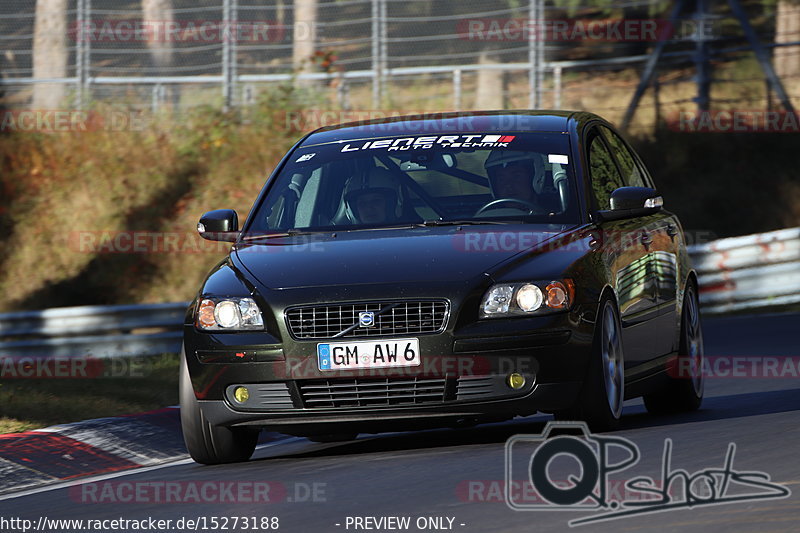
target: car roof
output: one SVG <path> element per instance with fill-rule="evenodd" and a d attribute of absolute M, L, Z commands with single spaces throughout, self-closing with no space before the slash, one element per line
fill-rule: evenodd
<path fill-rule="evenodd" d="M 486 111 L 435 113 L 424 113 L 412 115 L 395 116 L 327 126 L 317 129 L 308 136 L 303 144 L 321 144 L 346 140 L 378 138 L 408 135 L 460 134 L 483 133 L 538 132 L 567 133 L 571 122 L 582 123 L 599 117 L 591 113 L 570 111 L 530 110 L 498 110 Z"/>

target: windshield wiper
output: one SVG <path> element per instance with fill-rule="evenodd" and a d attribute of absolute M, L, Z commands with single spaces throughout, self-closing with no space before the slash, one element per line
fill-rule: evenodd
<path fill-rule="evenodd" d="M 414 228 L 420 225 L 416 223 L 402 223 L 402 224 L 382 226 L 362 227 L 349 227 L 345 226 L 335 231 L 344 232 L 352 232 L 388 230 L 399 229 L 407 229 Z"/>
<path fill-rule="evenodd" d="M 295 229 L 289 229 L 281 232 L 267 233 L 243 236 L 242 241 L 276 238 L 291 237 L 295 236 L 316 234 L 331 233 L 331 230 L 319 231 L 307 231 Z"/>
<path fill-rule="evenodd" d="M 517 223 L 520 221 L 503 221 L 481 220 L 441 220 L 433 219 L 420 222 L 414 222 L 394 225 L 370 227 L 357 227 L 343 228 L 338 231 L 351 232 L 372 231 L 400 229 L 410 229 L 428 227 L 453 226 L 474 225 L 504 225 L 512 223 Z"/>
<path fill-rule="evenodd" d="M 505 221 L 483 220 L 478 219 L 456 220 L 438 220 L 434 219 L 432 220 L 426 220 L 420 224 L 416 224 L 416 226 L 432 227 L 437 226 L 467 225 L 504 225 L 512 223 L 516 223 L 519 221 Z"/>
<path fill-rule="evenodd" d="M 343 228 L 339 230 L 344 232 L 389 230 L 398 229 L 410 229 L 426 227 L 473 225 L 502 225 L 518 221 L 501 221 L 479 220 L 438 220 L 434 219 L 421 222 L 415 222 L 393 225 L 369 227 L 357 227 Z"/>

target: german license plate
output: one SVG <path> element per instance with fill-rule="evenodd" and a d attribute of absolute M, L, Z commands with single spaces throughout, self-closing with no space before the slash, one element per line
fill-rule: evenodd
<path fill-rule="evenodd" d="M 373 368 L 384 368 L 414 366 L 420 365 L 420 353 L 417 338 L 407 339 L 387 339 L 371 341 L 340 342 L 334 343 L 317 343 L 318 366 L 320 370 L 339 370 Z"/>

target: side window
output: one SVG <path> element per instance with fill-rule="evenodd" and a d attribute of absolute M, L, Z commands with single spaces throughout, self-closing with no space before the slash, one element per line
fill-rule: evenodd
<path fill-rule="evenodd" d="M 610 195 L 616 189 L 622 186 L 622 179 L 611 155 L 598 134 L 592 133 L 590 137 L 588 152 L 589 168 L 592 187 L 598 208 L 602 210 L 610 209 Z"/>
<path fill-rule="evenodd" d="M 616 158 L 623 173 L 623 182 L 625 186 L 635 186 L 642 187 L 647 186 L 634 157 L 625 144 L 614 132 L 605 127 L 600 127 L 606 140 L 614 153 Z"/>

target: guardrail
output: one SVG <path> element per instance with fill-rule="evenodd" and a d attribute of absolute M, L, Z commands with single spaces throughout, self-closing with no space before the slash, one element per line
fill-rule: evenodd
<path fill-rule="evenodd" d="M 800 303 L 800 227 L 758 234 L 723 239 L 704 244 L 688 247 L 699 277 L 701 307 L 704 313 L 712 314 L 766 307 Z"/>
<path fill-rule="evenodd" d="M 60 358 L 83 357 L 105 358 L 175 353 L 180 349 L 183 319 L 188 302 L 157 304 L 109 306 L 86 306 L 0 314 L 0 355 L 15 357 L 41 357 Z M 699 276 L 701 305 L 704 313 L 713 314 L 796 303 L 800 303 L 800 228 L 791 228 L 767 233 L 723 239 L 688 248 Z"/>
<path fill-rule="evenodd" d="M 103 358 L 129 356 L 154 355 L 179 351 L 182 337 L 182 324 L 188 302 L 157 304 L 109 306 L 85 306 L 0 314 L 0 355 L 15 357 L 45 357 L 62 358 L 85 357 Z"/>

